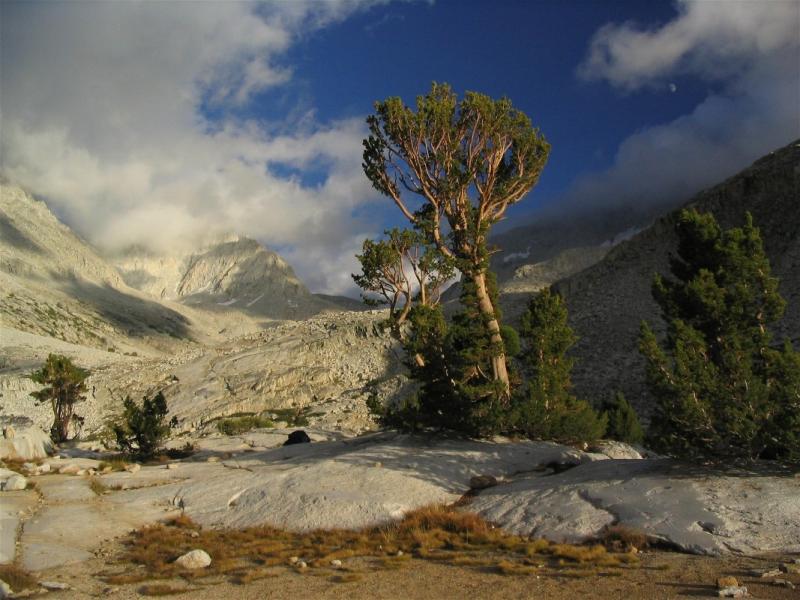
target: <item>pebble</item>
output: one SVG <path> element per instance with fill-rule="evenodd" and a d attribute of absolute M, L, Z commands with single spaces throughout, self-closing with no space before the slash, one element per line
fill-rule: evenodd
<path fill-rule="evenodd" d="M 292 565 L 296 564 L 300 561 L 299 557 L 295 556 L 293 556 L 288 559 L 289 564 L 293 564 Z"/>
<path fill-rule="evenodd" d="M 307 568 L 307 563 L 304 561 L 301 560 L 297 562 L 296 565 L 297 568 L 302 570 Z"/>
<path fill-rule="evenodd" d="M 341 568 L 342 564 L 341 560 L 335 559 L 330 562 L 331 566 L 338 569 L 339 568 Z"/>
<path fill-rule="evenodd" d="M 166 469 L 170 470 L 179 468 L 177 463 L 169 463 L 166 465 Z"/>
<path fill-rule="evenodd" d="M 748 596 L 748 591 L 746 587 L 742 586 L 731 586 L 720 589 L 718 593 L 719 597 L 734 598 L 739 598 Z"/>
<path fill-rule="evenodd" d="M 125 471 L 134 474 L 141 470 L 141 465 L 140 465 L 136 463 L 135 463 L 130 464 L 125 466 Z"/>
<path fill-rule="evenodd" d="M 52 581 L 42 581 L 39 585 L 49 591 L 53 591 L 66 590 L 70 589 L 70 585 L 65 583 Z"/>

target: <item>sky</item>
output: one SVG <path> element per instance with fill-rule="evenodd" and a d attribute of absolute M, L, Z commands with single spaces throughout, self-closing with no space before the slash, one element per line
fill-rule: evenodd
<path fill-rule="evenodd" d="M 434 82 L 449 82 L 459 94 L 469 90 L 508 98 L 529 116 L 552 145 L 551 157 L 536 188 L 510 212 L 504 228 L 550 213 L 565 219 L 580 212 L 675 203 L 743 168 L 762 155 L 800 137 L 800 2 L 793 0 L 715 0 L 664 2 L 581 0 L 282 0 L 274 2 L 151 1 L 3 1 L 0 5 L 0 173 L 45 201 L 73 229 L 104 251 L 114 252 L 135 244 L 163 254 L 188 251 L 229 232 L 250 236 L 280 252 L 314 292 L 354 294 L 355 255 L 364 239 L 404 222 L 389 200 L 374 191 L 360 168 L 366 117 L 377 100 L 398 95 L 410 104 Z"/>

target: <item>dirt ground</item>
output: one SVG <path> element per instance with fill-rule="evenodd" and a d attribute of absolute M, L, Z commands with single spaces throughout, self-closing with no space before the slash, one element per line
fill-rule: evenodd
<path fill-rule="evenodd" d="M 746 585 L 752 598 L 800 600 L 800 574 L 782 575 L 778 578 L 791 581 L 798 587 L 794 590 L 772 584 L 770 579 L 761 579 L 748 574 L 749 569 L 774 569 L 781 561 L 794 560 L 795 556 L 727 557 L 702 557 L 662 551 L 648 551 L 640 553 L 641 561 L 637 567 L 601 570 L 600 574 L 587 575 L 575 569 L 552 570 L 544 569 L 537 575 L 502 575 L 492 568 L 453 566 L 415 558 L 398 570 L 378 570 L 366 559 L 346 560 L 346 566 L 356 573 L 357 581 L 337 582 L 341 574 L 329 569 L 309 569 L 301 574 L 283 566 L 270 569 L 270 576 L 244 585 L 237 585 L 225 579 L 201 579 L 189 589 L 184 581 L 154 582 L 188 589 L 171 597 L 203 600 L 240 599 L 362 599 L 467 599 L 478 598 L 497 599 L 528 598 L 566 600 L 590 598 L 644 600 L 676 598 L 717 598 L 716 579 L 721 576 L 734 575 L 741 585 Z M 48 596 L 67 599 L 107 597 L 125 599 L 146 597 L 141 593 L 144 584 L 110 586 L 101 580 L 101 573 L 121 568 L 101 559 L 93 560 L 40 573 L 40 581 L 54 580 L 72 585 L 71 591 L 51 592 Z"/>

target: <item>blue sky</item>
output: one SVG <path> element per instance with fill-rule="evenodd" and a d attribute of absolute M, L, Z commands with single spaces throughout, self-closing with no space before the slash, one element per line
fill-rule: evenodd
<path fill-rule="evenodd" d="M 434 81 L 448 81 L 456 91 L 472 90 L 509 98 L 532 118 L 552 144 L 551 159 L 534 193 L 509 213 L 511 223 L 533 218 L 530 210 L 544 204 L 568 217 L 576 212 L 675 201 L 738 170 L 762 154 L 800 136 L 800 76 L 796 59 L 800 46 L 800 2 L 735 0 L 712 2 L 437 0 L 433 2 L 376 0 L 285 0 L 278 2 L 3 2 L 0 95 L 2 173 L 42 198 L 83 236 L 109 252 L 137 243 L 164 254 L 186 251 L 229 231 L 247 235 L 280 250 L 314 291 L 352 293 L 353 256 L 363 239 L 401 222 L 388 200 L 377 197 L 360 171 L 360 143 L 365 133 L 364 120 L 375 100 L 398 94 L 410 103 Z"/>

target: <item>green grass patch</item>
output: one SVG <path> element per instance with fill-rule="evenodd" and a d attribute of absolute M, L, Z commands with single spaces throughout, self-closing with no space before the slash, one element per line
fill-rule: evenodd
<path fill-rule="evenodd" d="M 217 428 L 219 432 L 225 435 L 237 435 L 254 429 L 265 428 L 270 428 L 274 427 L 274 422 L 270 419 L 257 415 L 244 416 L 222 419 L 217 422 Z"/>

